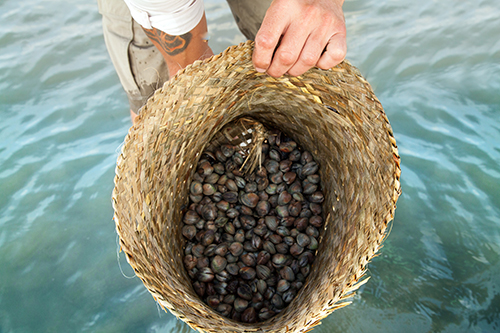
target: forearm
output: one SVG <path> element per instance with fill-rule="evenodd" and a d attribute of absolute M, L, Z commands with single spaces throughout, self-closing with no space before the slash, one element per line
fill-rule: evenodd
<path fill-rule="evenodd" d="M 148 29 L 143 28 L 147 35 L 165 58 L 169 71 L 171 77 L 175 75 L 178 71 L 197 60 L 202 60 L 214 55 L 208 44 L 206 39 L 207 31 L 207 24 L 205 15 L 203 15 L 202 19 L 195 28 L 188 32 L 178 36 L 170 35 L 156 28 Z"/>

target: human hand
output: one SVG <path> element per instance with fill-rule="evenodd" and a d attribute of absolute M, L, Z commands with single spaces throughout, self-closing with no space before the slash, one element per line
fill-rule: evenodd
<path fill-rule="evenodd" d="M 265 72 L 274 77 L 279 77 L 286 73 L 295 76 L 301 75 L 309 69 L 316 66 L 322 69 L 328 69 L 335 66 L 345 58 L 346 52 L 346 31 L 344 17 L 342 9 L 343 0 L 274 0 L 270 6 L 255 39 L 255 46 L 252 59 L 255 69 L 259 72 Z"/>

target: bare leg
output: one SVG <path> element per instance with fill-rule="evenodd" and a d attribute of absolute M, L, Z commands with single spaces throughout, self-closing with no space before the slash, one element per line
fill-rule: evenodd
<path fill-rule="evenodd" d="M 207 24 L 205 15 L 204 14 L 201 20 L 196 27 L 189 32 L 179 36 L 173 36 L 166 33 L 155 28 L 151 29 L 144 29 L 144 30 L 153 43 L 161 52 L 167 64 L 169 71 L 171 77 L 175 75 L 178 71 L 197 60 L 202 60 L 208 58 L 213 55 L 213 52 L 209 46 L 205 38 L 207 33 Z"/>

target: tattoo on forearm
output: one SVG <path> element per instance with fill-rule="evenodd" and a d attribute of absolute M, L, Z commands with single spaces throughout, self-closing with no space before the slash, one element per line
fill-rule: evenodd
<path fill-rule="evenodd" d="M 174 56 L 183 52 L 188 46 L 192 38 L 192 34 L 189 32 L 185 34 L 177 36 L 173 36 L 155 28 L 151 29 L 144 29 L 148 37 L 163 51 L 170 56 Z"/>

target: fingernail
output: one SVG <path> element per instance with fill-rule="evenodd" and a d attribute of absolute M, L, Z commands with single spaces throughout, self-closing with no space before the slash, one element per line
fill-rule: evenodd
<path fill-rule="evenodd" d="M 265 73 L 266 70 L 265 69 L 257 68 L 256 66 L 255 70 L 260 73 Z"/>

